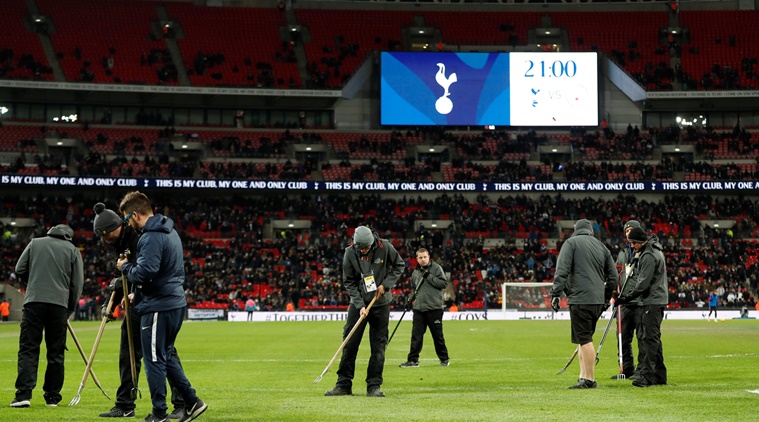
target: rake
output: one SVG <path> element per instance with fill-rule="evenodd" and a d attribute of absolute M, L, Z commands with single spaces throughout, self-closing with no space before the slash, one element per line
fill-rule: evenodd
<path fill-rule="evenodd" d="M 108 319 L 108 315 L 112 310 L 114 300 L 114 296 L 112 293 L 107 308 L 106 316 L 104 315 L 92 350 L 81 382 L 77 393 L 68 405 L 71 406 L 78 404 L 81 398 L 81 394 L 92 366 L 96 352 L 103 334 Z"/>
<path fill-rule="evenodd" d="M 313 381 L 314 384 L 320 382 L 325 374 L 326 374 L 346 345 L 359 326 L 363 321 L 371 308 L 377 299 L 378 295 L 375 295 L 371 302 L 366 308 L 364 315 L 361 315 L 357 322 L 356 322 L 351 330 L 345 338 L 332 358 L 321 374 Z"/>
<path fill-rule="evenodd" d="M 69 321 L 67 319 L 67 326 L 70 333 L 83 360 L 86 366 L 88 365 L 88 361 L 83 349 Z M 93 369 L 90 367 L 89 373 L 96 385 L 98 387 L 108 400 L 112 400 L 105 391 L 96 376 Z"/>

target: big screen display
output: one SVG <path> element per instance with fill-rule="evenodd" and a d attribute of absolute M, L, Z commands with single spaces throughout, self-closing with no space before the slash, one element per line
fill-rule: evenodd
<path fill-rule="evenodd" d="M 598 122 L 598 70 L 597 53 L 429 53 L 384 52 L 381 56 L 381 125 L 424 125 L 483 126 L 487 125 L 508 126 L 596 126 Z"/>

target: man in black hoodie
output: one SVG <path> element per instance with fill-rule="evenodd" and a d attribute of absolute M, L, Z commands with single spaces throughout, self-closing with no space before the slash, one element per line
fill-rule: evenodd
<path fill-rule="evenodd" d="M 96 235 L 103 238 L 104 242 L 113 246 L 113 250 L 118 254 L 126 253 L 128 261 L 136 264 L 137 248 L 140 235 L 118 215 L 114 211 L 107 209 L 104 203 L 97 203 L 93 208 L 95 214 L 93 229 Z M 101 413 L 99 417 L 134 417 L 136 407 L 133 392 L 135 387 L 132 382 L 131 367 L 128 342 L 127 324 L 126 319 L 122 322 L 119 355 L 119 366 L 120 384 L 117 390 L 115 406 L 107 412 Z M 139 378 L 142 355 L 141 336 L 138 328 L 140 323 L 140 315 L 136 312 L 130 312 L 133 342 L 137 377 Z M 185 415 L 185 404 L 180 392 L 172 385 L 172 395 L 171 399 L 174 411 L 167 416 L 171 419 L 179 419 Z M 116 271 L 109 288 L 114 296 L 114 308 L 123 298 L 123 289 L 120 271 Z M 172 356 L 180 363 L 176 350 L 172 348 Z M 127 291 L 132 291 L 132 287 L 129 282 Z"/>
<path fill-rule="evenodd" d="M 570 308 L 571 330 L 571 342 L 578 345 L 578 353 L 580 368 L 580 375 L 577 384 L 569 387 L 571 389 L 598 388 L 594 376 L 594 368 L 595 352 L 592 339 L 598 319 L 611 296 L 617 281 L 617 276 L 613 259 L 609 250 L 604 244 L 593 236 L 592 224 L 586 218 L 576 221 L 573 235 L 563 244 L 559 252 L 551 293 L 552 299 L 551 304 L 554 311 L 558 311 L 560 307 L 560 296 L 565 292 Z"/>
<path fill-rule="evenodd" d="M 630 276 L 633 287 L 629 294 L 624 292 L 614 303 L 618 305 L 624 305 L 639 297 L 643 298 L 638 325 L 636 329 L 639 348 L 639 377 L 632 382 L 635 387 L 645 387 L 667 383 L 667 370 L 664 364 L 661 337 L 661 325 L 668 300 L 666 261 L 663 252 L 663 248 L 655 236 L 648 237 L 646 232 L 640 228 L 633 228 L 627 236 L 635 251 L 635 257 L 637 261 Z"/>
<path fill-rule="evenodd" d="M 17 263 L 15 271 L 20 278 L 28 282 L 24 303 L 23 315 L 20 329 L 18 359 L 18 374 L 15 385 L 16 389 L 15 399 L 11 403 L 11 407 L 18 408 L 29 407 L 33 389 L 36 385 L 39 361 L 40 346 L 44 330 L 47 353 L 47 366 L 43 388 L 45 401 L 48 406 L 56 406 L 62 398 L 60 394 L 64 381 L 64 351 L 66 343 L 67 318 L 74 312 L 83 288 L 83 260 L 78 247 L 72 243 L 74 232 L 68 225 L 58 225 L 49 229 L 47 237 L 34 239 L 27 245 Z"/>
<path fill-rule="evenodd" d="M 343 350 L 339 368 L 337 372 L 338 378 L 335 388 L 325 392 L 325 396 L 352 395 L 352 381 L 354 377 L 356 357 L 367 322 L 370 326 L 370 334 L 371 354 L 367 370 L 367 397 L 386 397 L 380 388 L 383 381 L 383 373 L 385 357 L 385 350 L 388 340 L 389 305 L 392 300 L 391 290 L 405 269 L 405 262 L 388 240 L 380 239 L 377 233 L 364 226 L 360 226 L 355 229 L 352 244 L 345 248 L 343 263 L 343 282 L 351 297 L 351 301 L 343 334 L 344 339 L 363 314 L 366 318 L 360 325 Z M 377 299 L 368 313 L 366 308 L 376 295 Z"/>

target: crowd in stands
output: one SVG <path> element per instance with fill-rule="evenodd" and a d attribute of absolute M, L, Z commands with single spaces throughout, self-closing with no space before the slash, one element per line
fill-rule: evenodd
<path fill-rule="evenodd" d="M 713 198 L 706 196 L 663 197 L 659 202 L 640 201 L 632 197 L 572 200 L 547 195 L 534 199 L 522 196 L 491 197 L 483 194 L 471 202 L 459 195 L 392 199 L 371 195 L 312 195 L 297 196 L 213 197 L 198 199 L 159 197 L 156 209 L 173 218 L 183 239 L 186 257 L 186 289 L 189 305 L 237 309 L 245 298 L 253 296 L 262 310 L 282 310 L 289 301 L 298 309 L 346 307 L 349 300 L 341 285 L 342 252 L 357 224 L 368 224 L 379 229 L 380 236 L 390 238 L 412 268 L 416 249 L 424 246 L 452 277 L 452 301 L 464 308 L 482 307 L 483 294 L 489 295 L 489 306 L 500 307 L 501 282 L 551 281 L 561 239 L 572 232 L 558 232 L 555 220 L 586 218 L 595 221 L 595 235 L 607 244 L 615 257 L 624 246 L 621 227 L 632 215 L 658 236 L 665 249 L 669 270 L 670 308 L 697 307 L 713 289 L 722 289 L 722 306 L 754 306 L 759 254 L 754 216 L 759 208 L 759 201 Z M 91 205 L 98 200 L 74 196 L 3 197 L 4 216 L 33 218 L 37 223 L 33 234 L 40 237 L 52 223 L 67 222 L 76 232 L 75 240 L 84 255 L 86 278 L 84 297 L 100 300 L 113 271 L 115 255 L 93 235 Z M 17 283 L 11 273 L 16 260 L 28 240 L 3 227 L 2 280 Z M 266 226 L 272 219 L 311 219 L 311 230 L 274 232 L 273 236 L 265 236 Z M 445 231 L 415 226 L 415 220 L 448 217 L 454 223 Z M 732 230 L 713 230 L 700 223 L 705 218 L 731 219 L 739 221 Z M 395 306 L 402 307 L 411 289 L 406 275 L 395 288 Z M 502 246 L 485 248 L 485 237 L 504 239 Z M 548 239 L 559 239 L 555 248 L 549 246 Z M 522 305 L 545 307 L 522 299 Z"/>
<path fill-rule="evenodd" d="M 39 61 L 31 54 L 22 53 L 18 54 L 11 48 L 0 48 L 0 78 L 10 77 L 14 72 L 20 69 L 27 69 L 34 79 L 49 79 L 52 74 L 52 69 L 48 66 Z"/>

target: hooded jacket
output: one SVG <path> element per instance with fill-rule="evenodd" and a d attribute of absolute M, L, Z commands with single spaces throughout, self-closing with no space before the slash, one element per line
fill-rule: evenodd
<path fill-rule="evenodd" d="M 34 239 L 29 243 L 22 253 L 14 271 L 22 278 L 26 278 L 28 282 L 24 303 L 46 303 L 66 307 L 69 313 L 74 313 L 83 288 L 83 262 L 80 250 L 71 242 L 74 234 L 73 230 L 67 225 L 58 225 L 49 229 L 47 237 Z"/>
<path fill-rule="evenodd" d="M 611 253 L 605 245 L 593 236 L 592 225 L 588 220 L 582 219 L 575 224 L 575 230 L 571 237 L 564 242 L 558 256 L 551 294 L 552 297 L 559 297 L 563 293 L 567 294 L 569 304 L 579 304 L 596 305 L 605 303 L 610 298 L 617 281 L 617 275 Z"/>
<path fill-rule="evenodd" d="M 619 253 L 615 264 L 623 267 L 621 271 L 619 283 L 622 290 L 620 295 L 629 294 L 634 287 L 635 282 L 631 276 L 628 283 L 624 267 L 629 264 L 634 266 L 637 262 L 638 259 L 634 258 L 635 252 L 629 244 Z M 628 305 L 642 305 L 642 300 L 639 298 L 629 302 Z"/>
<path fill-rule="evenodd" d="M 122 267 L 122 271 L 126 276 L 128 281 L 137 285 L 140 293 L 134 310 L 140 314 L 178 309 L 186 306 L 186 300 L 183 288 L 185 278 L 182 243 L 171 219 L 160 214 L 155 214 L 148 219 L 142 229 L 143 233 L 138 242 L 136 263 L 127 262 Z"/>
<path fill-rule="evenodd" d="M 405 268 L 405 262 L 388 240 L 380 239 L 377 233 L 373 231 L 375 240 L 366 256 L 362 256 L 356 247 L 352 244 L 345 248 L 343 260 L 343 280 L 344 286 L 351 296 L 351 304 L 358 309 L 367 306 L 375 296 L 375 292 L 367 292 L 363 277 L 373 274 L 376 286 L 383 285 L 385 292 L 382 297 L 378 298 L 373 307 L 387 306 L 392 300 L 391 290 L 397 282 Z"/>
<path fill-rule="evenodd" d="M 114 251 L 119 254 L 127 252 L 127 256 L 128 262 L 134 264 L 136 263 L 138 244 L 140 236 L 139 233 L 128 224 L 124 223 L 121 228 L 121 233 L 114 243 Z M 118 288 L 113 291 L 114 299 L 114 304 L 119 304 L 123 296 L 123 288 Z M 114 268 L 114 277 L 120 279 L 122 272 L 117 269 L 119 268 Z M 127 285 L 128 291 L 133 292 L 132 284 L 127 279 Z"/>
<path fill-rule="evenodd" d="M 413 310 L 423 312 L 434 310 L 444 310 L 443 291 L 447 284 L 447 278 L 441 266 L 431 260 L 427 267 L 425 268 L 418 264 L 412 274 L 411 280 L 415 295 L 415 299 L 413 305 Z M 423 273 L 429 270 L 429 274 L 424 282 Z"/>
<path fill-rule="evenodd" d="M 640 297 L 643 306 L 652 305 L 664 306 L 668 304 L 668 290 L 666 265 L 666 261 L 663 252 L 663 248 L 656 235 L 651 235 L 644 247 L 634 261 L 633 272 L 627 285 L 620 297 L 620 302 L 625 303 Z"/>

